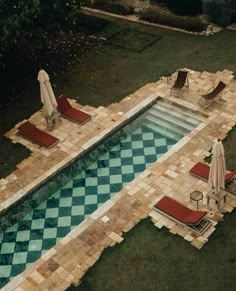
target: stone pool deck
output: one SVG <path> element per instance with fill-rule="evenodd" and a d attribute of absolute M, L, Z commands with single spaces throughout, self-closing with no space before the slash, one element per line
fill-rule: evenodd
<path fill-rule="evenodd" d="M 178 97 L 170 96 L 170 88 L 173 83 L 173 75 L 168 84 L 166 79 L 146 85 L 132 94 L 124 98 L 121 102 L 113 104 L 106 108 L 102 107 L 96 108 L 74 104 L 77 108 L 81 108 L 92 115 L 92 120 L 81 126 L 63 118 L 61 125 L 52 131 L 53 135 L 59 138 L 60 142 L 51 149 L 45 149 L 19 136 L 16 127 L 5 134 L 14 142 L 18 142 L 23 144 L 32 151 L 31 156 L 19 164 L 14 172 L 6 178 L 0 180 L 0 211 L 3 211 L 39 184 L 52 175 L 125 121 L 137 111 L 152 102 L 158 97 L 193 111 L 202 113 L 206 118 L 204 122 L 197 127 L 174 146 L 162 157 L 112 198 L 104 204 L 81 224 L 75 228 L 63 239 L 23 272 L 8 283 L 2 290 L 64 290 L 73 282 L 78 282 L 86 271 L 95 263 L 106 247 L 112 246 L 122 241 L 122 233 L 130 230 L 143 218 L 150 216 L 157 227 L 167 226 L 172 234 L 178 234 L 188 241 L 196 248 L 201 249 L 217 226 L 218 221 L 222 220 L 225 213 L 230 212 L 236 207 L 236 196 L 227 193 L 227 200 L 220 212 L 214 208 L 208 208 L 205 197 L 203 203 L 199 202 L 199 209 L 208 211 L 208 217 L 213 223 L 210 229 L 201 236 L 195 234 L 179 226 L 152 210 L 152 206 L 164 195 L 172 197 L 188 207 L 195 209 L 196 205 L 189 202 L 189 195 L 192 190 L 207 191 L 207 183 L 190 175 L 189 170 L 195 163 L 204 159 L 211 147 L 215 138 L 224 138 L 228 131 L 236 124 L 236 100 L 235 96 L 236 88 L 236 82 L 233 78 L 233 72 L 226 70 L 215 73 L 189 71 L 189 89 L 185 89 L 178 93 Z M 223 96 L 225 102 L 220 101 L 212 103 L 206 111 L 197 105 L 201 93 L 208 92 L 220 79 L 230 85 L 225 90 Z M 36 112 L 29 120 L 45 131 L 46 127 L 42 112 Z"/>

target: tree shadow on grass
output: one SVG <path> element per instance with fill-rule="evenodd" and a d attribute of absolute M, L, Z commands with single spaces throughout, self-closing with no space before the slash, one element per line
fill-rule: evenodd
<path fill-rule="evenodd" d="M 0 150 L 1 154 L 0 161 L 0 178 L 4 178 L 7 176 L 16 169 L 16 165 L 26 158 L 30 156 L 30 151 L 22 145 L 18 143 L 14 144 L 12 141 L 7 138 L 1 135 L 0 140 Z"/>

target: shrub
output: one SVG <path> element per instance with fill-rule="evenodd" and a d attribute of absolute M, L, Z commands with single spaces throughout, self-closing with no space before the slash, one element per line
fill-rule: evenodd
<path fill-rule="evenodd" d="M 113 13 L 123 15 L 129 15 L 134 13 L 134 8 L 128 5 L 127 2 L 118 2 L 110 0 L 111 1 L 101 0 L 97 0 L 92 3 L 90 2 L 92 1 L 86 0 L 82 3 L 85 5 L 89 7 L 102 10 Z"/>
<path fill-rule="evenodd" d="M 205 1 L 204 8 L 205 12 L 208 16 L 209 20 L 214 23 L 224 26 L 227 26 L 231 21 L 231 7 L 229 2 L 222 1 L 218 2 L 214 1 L 210 0 L 212 1 L 207 0 L 209 1 Z"/>
<path fill-rule="evenodd" d="M 150 8 L 143 10 L 141 13 L 141 19 L 156 23 L 162 24 L 163 25 L 172 26 L 178 28 L 184 29 L 188 31 L 200 32 L 206 30 L 207 26 L 208 25 L 204 23 L 197 17 L 186 18 L 175 16 L 176 15 L 166 14 L 160 13 L 157 9 Z"/>
<path fill-rule="evenodd" d="M 195 16 L 202 13 L 202 0 L 151 0 L 150 2 L 154 4 L 156 3 L 157 4 L 165 6 L 172 12 L 178 15 Z"/>

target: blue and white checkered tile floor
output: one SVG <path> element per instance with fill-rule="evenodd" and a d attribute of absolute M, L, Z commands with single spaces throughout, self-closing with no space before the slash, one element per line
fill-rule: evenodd
<path fill-rule="evenodd" d="M 86 217 L 92 213 L 101 205 L 119 191 L 127 184 L 165 153 L 176 141 L 165 137 L 158 134 L 145 127 L 140 127 L 124 138 L 115 146 L 73 179 L 61 189 L 49 197 L 47 201 L 43 202 L 29 213 L 20 221 L 11 227 L 4 233 L 0 233 L 0 288 L 4 285 L 13 277 L 20 273 L 30 264 L 36 260 L 65 236 Z"/>

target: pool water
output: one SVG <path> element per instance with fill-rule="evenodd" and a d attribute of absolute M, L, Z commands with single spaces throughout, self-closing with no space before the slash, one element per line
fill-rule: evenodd
<path fill-rule="evenodd" d="M 109 142 L 109 146 L 105 146 L 102 150 L 97 151 L 95 156 L 82 171 L 80 166 L 72 180 L 65 179 L 66 183 L 61 187 L 53 192 L 42 190 L 34 197 L 46 196 L 46 200 L 42 201 L 31 208 L 29 212 L 22 215 L 22 218 L 5 230 L 0 232 L 0 287 L 4 286 L 9 280 L 19 274 L 28 266 L 63 238 L 76 226 L 97 209 L 101 205 L 113 196 L 123 188 L 138 175 L 170 149 L 178 140 L 170 138 L 146 126 L 142 116 L 122 129 L 116 137 L 115 142 Z"/>

